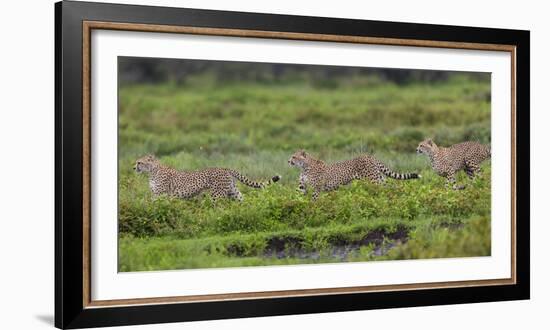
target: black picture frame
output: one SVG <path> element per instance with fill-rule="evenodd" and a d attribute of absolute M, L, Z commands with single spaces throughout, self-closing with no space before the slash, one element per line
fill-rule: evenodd
<path fill-rule="evenodd" d="M 346 311 L 387 308 L 529 299 L 530 291 L 530 209 L 530 168 L 529 118 L 530 114 L 530 31 L 356 20 L 175 8 L 63 1 L 55 4 L 55 235 L 55 326 L 61 328 L 77 328 L 202 320 Z M 512 285 L 492 285 L 468 287 L 338 294 L 275 298 L 137 305 L 94 308 L 85 308 L 83 238 L 85 229 L 81 220 L 84 212 L 83 133 L 83 21 L 96 21 L 266 31 L 415 40 L 512 45 L 516 50 L 516 140 L 516 238 L 516 283 Z"/>

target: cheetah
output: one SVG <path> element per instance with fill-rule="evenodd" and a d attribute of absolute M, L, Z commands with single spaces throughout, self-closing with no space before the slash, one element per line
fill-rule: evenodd
<path fill-rule="evenodd" d="M 280 176 L 275 176 L 266 182 L 257 182 L 253 181 L 236 171 L 231 169 L 221 168 L 210 168 L 194 171 L 180 171 L 170 167 L 161 164 L 159 160 L 150 154 L 137 160 L 133 169 L 138 173 L 145 173 L 149 175 L 149 186 L 154 196 L 165 194 L 184 199 L 191 198 L 208 189 L 214 201 L 220 198 L 232 198 L 242 202 L 243 198 L 235 183 L 235 179 L 250 187 L 257 188 L 263 188 L 270 184 L 280 180 Z"/>
<path fill-rule="evenodd" d="M 314 190 L 312 198 L 316 200 L 322 191 L 338 190 L 339 186 L 348 184 L 352 181 L 364 178 L 368 178 L 375 183 L 380 184 L 384 183 L 386 176 L 395 179 L 403 180 L 420 178 L 421 176 L 415 173 L 407 173 L 403 174 L 397 173 L 391 170 L 380 161 L 370 155 L 362 155 L 354 159 L 342 161 L 332 164 L 328 164 L 311 156 L 311 155 L 303 150 L 299 150 L 292 155 L 288 161 L 289 165 L 298 167 L 301 171 L 298 190 L 307 195 L 307 185 L 311 186 Z"/>
<path fill-rule="evenodd" d="M 459 190 L 466 188 L 462 185 L 456 185 L 456 174 L 463 169 L 469 177 L 473 179 L 481 170 L 479 165 L 485 160 L 490 159 L 491 155 L 491 150 L 489 145 L 484 145 L 477 142 L 469 141 L 453 145 L 449 147 L 443 147 L 437 146 L 435 142 L 431 139 L 426 139 L 420 143 L 416 149 L 417 153 L 427 155 L 430 159 L 433 170 L 439 175 L 447 179 L 446 186 L 452 185 L 452 189 Z"/>

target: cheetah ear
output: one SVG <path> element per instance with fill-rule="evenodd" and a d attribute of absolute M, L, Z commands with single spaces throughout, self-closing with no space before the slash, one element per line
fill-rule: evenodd
<path fill-rule="evenodd" d="M 300 152 L 302 156 L 306 156 L 307 154 L 305 150 L 303 149 L 301 149 Z"/>
<path fill-rule="evenodd" d="M 432 138 L 428 138 L 427 141 L 427 142 L 429 145 L 433 145 L 433 139 Z"/>

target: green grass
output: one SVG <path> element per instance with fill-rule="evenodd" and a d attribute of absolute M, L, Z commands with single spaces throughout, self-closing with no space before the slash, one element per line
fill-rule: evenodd
<path fill-rule="evenodd" d="M 489 255 L 490 248 L 490 163 L 484 163 L 482 177 L 470 182 L 462 173 L 459 181 L 468 185 L 465 190 L 455 191 L 444 188 L 444 180 L 431 172 L 427 158 L 414 154 L 417 143 L 428 135 L 444 146 L 470 139 L 490 143 L 490 105 L 486 96 L 490 91 L 490 83 L 458 75 L 446 82 L 398 86 L 382 82 L 363 86 L 345 85 L 330 89 L 314 87 L 308 84 L 274 85 L 237 83 L 219 86 L 166 84 L 126 86 L 120 89 L 119 137 L 119 271 L 129 271 L 309 263 Z M 197 169 L 212 166 L 233 168 L 254 179 L 267 178 L 279 173 L 284 179 L 264 190 L 257 190 L 239 185 L 245 199 L 242 203 L 228 200 L 212 201 L 207 194 L 187 201 L 167 197 L 151 198 L 146 177 L 131 172 L 135 159 L 147 153 L 155 153 L 165 164 L 181 169 Z M 357 181 L 334 192 L 325 193 L 316 201 L 297 192 L 298 169 L 287 166 L 287 158 L 300 147 L 327 161 L 347 159 L 366 152 L 373 154 L 397 171 L 420 171 L 423 177 L 419 180 L 397 181 L 388 178 L 386 186 Z M 354 246 L 353 252 L 345 255 L 338 253 L 338 247 Z M 385 246 L 394 247 L 381 255 L 375 251 Z"/>

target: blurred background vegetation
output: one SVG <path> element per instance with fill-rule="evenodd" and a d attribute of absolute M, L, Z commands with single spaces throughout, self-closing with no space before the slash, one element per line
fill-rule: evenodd
<path fill-rule="evenodd" d="M 490 166 L 485 166 L 484 176 L 462 192 L 446 191 L 443 180 L 432 173 L 427 158 L 415 155 L 416 144 L 430 136 L 441 146 L 469 140 L 490 143 L 490 74 L 482 73 L 235 62 L 119 57 L 119 219 L 120 243 L 119 266 L 122 271 L 388 259 L 480 255 L 490 254 Z M 154 153 L 167 165 L 189 170 L 215 166 L 233 168 L 254 179 L 268 178 L 275 174 L 284 176 L 281 182 L 264 192 L 240 186 L 246 200 L 241 204 L 228 201 L 212 204 L 208 196 L 187 201 L 164 198 L 153 200 L 148 190 L 147 179 L 132 172 L 134 160 L 147 153 Z M 367 182 L 360 182 L 323 196 L 315 203 L 296 193 L 298 171 L 285 162 L 299 147 L 326 161 L 348 159 L 363 153 L 372 153 L 397 171 L 421 171 L 424 177 L 421 181 L 393 182 L 387 187 L 372 186 Z M 473 239 L 481 242 L 473 249 L 468 243 Z M 445 247 L 448 242 L 462 242 Z"/>
<path fill-rule="evenodd" d="M 209 75 L 213 83 L 224 85 L 230 82 L 251 82 L 270 85 L 277 84 L 300 83 L 306 82 L 323 88 L 336 88 L 342 84 L 354 85 L 360 83 L 361 79 L 365 83 L 375 80 L 380 82 L 385 81 L 400 85 L 421 82 L 431 83 L 446 80 L 457 73 L 449 71 L 417 70 L 335 66 L 306 65 L 302 64 L 296 65 L 288 64 L 192 60 L 128 57 L 119 57 L 119 77 L 121 85 L 146 83 L 151 84 L 163 83 L 169 81 L 181 85 L 188 83 L 195 85 L 195 79 Z M 461 73 L 477 80 L 487 81 L 489 75 L 481 73 Z"/>

